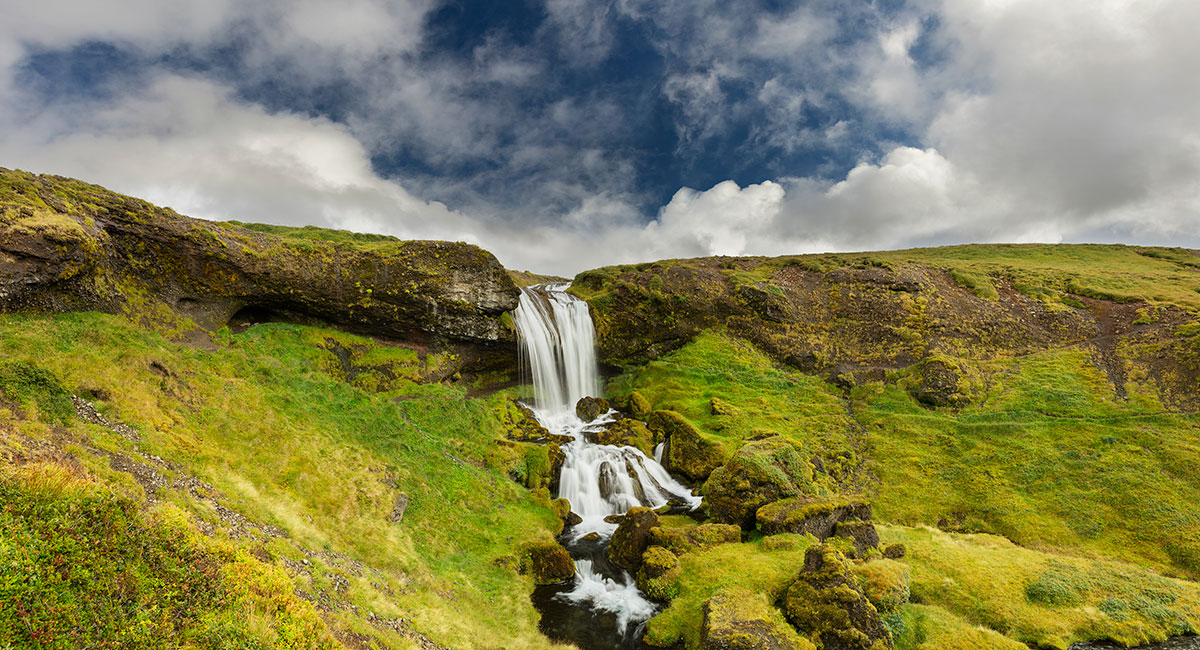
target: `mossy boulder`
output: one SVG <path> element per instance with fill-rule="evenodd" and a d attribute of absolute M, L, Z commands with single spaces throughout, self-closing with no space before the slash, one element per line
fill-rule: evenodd
<path fill-rule="evenodd" d="M 802 496 L 780 500 L 760 508 L 756 514 L 758 528 L 763 534 L 770 535 L 787 532 L 811 534 L 821 541 L 837 534 L 837 527 L 852 522 L 871 522 L 871 508 L 869 504 L 848 499 L 826 499 L 808 496 Z M 869 532 L 847 525 L 844 530 L 850 538 L 856 534 L 865 539 L 873 539 L 871 546 L 878 546 L 878 537 L 873 528 Z"/>
<path fill-rule="evenodd" d="M 648 457 L 653 457 L 653 435 L 644 423 L 638 420 L 629 418 L 622 418 L 607 425 L 598 431 L 585 431 L 585 439 L 595 444 L 635 447 Z"/>
<path fill-rule="evenodd" d="M 511 440 L 523 442 L 543 442 L 552 439 L 552 435 L 534 416 L 531 410 L 526 406 L 515 400 L 508 400 L 497 407 L 496 414 L 502 425 L 505 437 Z"/>
<path fill-rule="evenodd" d="M 811 464 L 799 454 L 791 444 L 780 436 L 773 437 L 747 443 L 722 466 L 712 472 L 702 489 L 711 516 L 721 522 L 753 529 L 755 521 L 755 514 L 762 506 L 783 499 L 813 492 L 813 469 Z"/>
<path fill-rule="evenodd" d="M 893 641 L 877 610 L 864 593 L 852 574 L 847 560 L 832 547 L 823 544 L 806 550 L 804 566 L 798 578 L 787 590 L 783 600 L 783 611 L 796 630 L 813 641 L 824 650 L 892 650 Z"/>
<path fill-rule="evenodd" d="M 871 520 L 856 519 L 839 521 L 834 525 L 833 536 L 850 540 L 854 549 L 855 557 L 864 558 L 869 550 L 879 546 L 879 536 Z"/>
<path fill-rule="evenodd" d="M 523 575 L 530 575 L 536 584 L 542 585 L 562 583 L 573 578 L 575 571 L 574 564 L 567 551 L 552 538 L 538 538 L 521 545 L 516 562 L 516 569 Z"/>
<path fill-rule="evenodd" d="M 638 391 L 632 391 L 625 401 L 625 407 L 629 416 L 643 421 L 647 419 L 652 412 L 652 407 L 649 401 Z"/>
<path fill-rule="evenodd" d="M 918 401 L 929 406 L 959 408 L 965 407 L 971 402 L 974 391 L 973 382 L 965 367 L 952 358 L 942 355 L 933 355 L 914 367 L 909 391 Z"/>
<path fill-rule="evenodd" d="M 609 411 L 611 407 L 608 401 L 602 398 L 587 396 L 580 399 L 575 406 L 576 415 L 585 422 L 591 422 L 597 419 L 601 415 Z"/>
<path fill-rule="evenodd" d="M 621 568 L 637 572 L 650 539 L 650 530 L 659 525 L 658 515 L 651 508 L 636 507 L 631 509 L 621 518 L 617 529 L 612 535 L 607 552 L 608 559 Z"/>
<path fill-rule="evenodd" d="M 725 462 L 727 455 L 724 449 L 720 444 L 705 437 L 679 413 L 667 410 L 653 411 L 647 421 L 648 428 L 654 435 L 654 442 L 665 442 L 662 465 L 669 470 L 696 481 L 703 481 L 718 467 Z"/>
<path fill-rule="evenodd" d="M 728 543 L 740 543 L 742 530 L 739 526 L 724 524 L 702 524 L 693 526 L 675 527 L 658 526 L 650 530 L 650 543 L 667 549 L 678 555 L 701 550 Z"/>
<path fill-rule="evenodd" d="M 667 601 L 675 596 L 675 582 L 681 571 L 678 557 L 669 550 L 661 546 L 649 546 L 643 554 L 640 566 L 636 574 L 636 583 L 639 589 L 651 598 L 660 601 Z"/>
<path fill-rule="evenodd" d="M 798 635 L 783 619 L 779 612 L 768 603 L 764 595 L 740 588 L 729 588 L 718 592 L 703 604 L 703 618 L 700 647 L 704 650 L 810 650 L 815 646 Z"/>

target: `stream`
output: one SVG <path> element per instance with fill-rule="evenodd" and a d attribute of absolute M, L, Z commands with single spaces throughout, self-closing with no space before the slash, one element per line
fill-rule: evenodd
<path fill-rule="evenodd" d="M 595 335 L 587 304 L 565 292 L 566 285 L 544 285 L 524 288 L 514 318 L 521 342 L 521 355 L 532 375 L 535 393 L 534 416 L 553 434 L 569 435 L 573 440 L 562 447 L 565 457 L 559 480 L 559 497 L 566 498 L 582 521 L 562 532 L 560 539 L 575 563 L 575 578 L 570 584 L 538 587 L 533 602 L 542 615 L 541 630 L 552 639 L 574 643 L 584 650 L 647 648 L 640 641 L 645 623 L 659 608 L 636 588 L 631 574 L 607 561 L 606 549 L 617 524 L 604 520 L 611 515 L 619 515 L 636 506 L 659 507 L 669 504 L 679 511 L 696 510 L 701 500 L 672 478 L 658 462 L 634 448 L 594 444 L 587 440 L 587 432 L 600 430 L 618 415 L 612 410 L 587 424 L 575 415 L 575 405 L 582 397 L 602 395 L 595 353 Z"/>

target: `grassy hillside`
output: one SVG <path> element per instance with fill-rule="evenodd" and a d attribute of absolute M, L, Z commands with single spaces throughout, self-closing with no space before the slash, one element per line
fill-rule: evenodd
<path fill-rule="evenodd" d="M 466 400 L 461 389 L 416 381 L 435 359 L 330 330 L 279 324 L 258 325 L 241 334 L 221 333 L 217 350 L 205 352 L 170 342 L 119 317 L 87 313 L 48 316 L 6 315 L 0 322 L 0 451 L 4 455 L 0 555 L 43 577 L 5 570 L 0 589 L 8 635 L 20 647 L 81 647 L 85 640 L 154 639 L 165 647 L 328 647 L 337 640 L 349 647 L 411 647 L 420 642 L 455 648 L 547 647 L 528 597 L 533 582 L 505 567 L 527 541 L 547 538 L 561 526 L 548 507 L 507 476 L 518 452 L 495 444 L 503 425 L 497 414 L 506 396 Z M 401 522 L 388 521 L 400 492 L 409 497 Z M 70 395 L 86 396 L 98 410 L 77 412 Z"/>
<path fill-rule="evenodd" d="M 1013 647 L 1013 641 L 1062 648 L 1078 640 L 1110 638 L 1133 644 L 1188 631 L 1200 622 L 1200 481 L 1193 470 L 1200 462 L 1200 416 L 1168 410 L 1149 380 L 1129 381 L 1122 397 L 1092 359 L 1094 352 L 1086 346 L 1050 350 L 1020 357 L 961 362 L 971 399 L 958 407 L 932 407 L 919 401 L 921 366 L 890 373 L 884 381 L 840 386 L 779 364 L 745 341 L 708 331 L 678 350 L 612 380 L 608 391 L 618 398 L 636 389 L 656 408 L 681 412 L 705 437 L 731 451 L 763 435 L 781 434 L 812 459 L 833 490 L 872 501 L 876 520 L 893 524 L 883 532 L 884 543 L 904 543 L 909 550 L 914 605 L 905 606 L 903 624 L 892 630 L 900 647 L 944 647 L 945 639 L 979 636 L 969 647 Z M 764 551 L 751 534 L 751 542 L 684 558 L 675 598 L 666 612 L 650 622 L 651 638 L 698 645 L 702 603 L 724 585 L 749 581 L 773 599 L 786 587 L 795 558 L 777 564 L 778 550 Z M 1041 594 L 1042 582 L 1067 594 Z"/>

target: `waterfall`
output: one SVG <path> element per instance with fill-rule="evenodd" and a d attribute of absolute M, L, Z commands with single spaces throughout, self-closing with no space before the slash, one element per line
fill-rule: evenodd
<path fill-rule="evenodd" d="M 559 599 L 615 615 L 622 635 L 630 625 L 643 622 L 655 614 L 655 605 L 637 590 L 630 574 L 608 563 L 603 553 L 617 525 L 604 521 L 608 515 L 622 514 L 634 506 L 660 507 L 675 499 L 694 509 L 700 504 L 700 498 L 692 496 L 689 489 L 675 481 L 658 462 L 635 448 L 593 444 L 587 441 L 587 433 L 597 431 L 614 421 L 614 410 L 587 424 L 575 416 L 575 403 L 585 396 L 600 396 L 600 384 L 595 355 L 595 335 L 587 304 L 565 292 L 566 285 L 542 285 L 523 289 L 514 319 L 520 337 L 522 361 L 527 361 L 533 379 L 535 394 L 534 415 L 550 432 L 572 436 L 573 441 L 563 446 L 565 457 L 559 480 L 559 496 L 569 500 L 573 511 L 583 519 L 566 536 L 568 548 L 575 559 L 576 575 L 573 588 L 558 595 Z M 587 542 L 600 537 L 599 546 Z"/>

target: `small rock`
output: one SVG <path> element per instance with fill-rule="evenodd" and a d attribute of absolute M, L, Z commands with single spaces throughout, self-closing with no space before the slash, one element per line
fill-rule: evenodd
<path fill-rule="evenodd" d="M 389 521 L 392 523 L 401 523 L 410 500 L 409 495 L 402 492 L 397 495 L 394 502 L 393 509 L 389 517 Z"/>
<path fill-rule="evenodd" d="M 610 410 L 610 406 L 606 399 L 588 396 L 580 399 L 576 405 L 576 415 L 585 422 L 591 422 Z"/>

